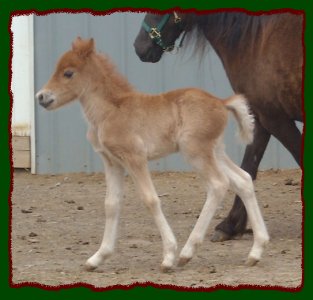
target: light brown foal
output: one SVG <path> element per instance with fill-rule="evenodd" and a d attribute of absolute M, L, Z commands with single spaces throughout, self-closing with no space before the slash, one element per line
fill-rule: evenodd
<path fill-rule="evenodd" d="M 107 191 L 105 201 L 105 230 L 99 250 L 86 261 L 87 269 L 92 270 L 96 268 L 114 251 L 119 217 L 120 203 L 123 193 L 124 173 L 125 169 L 132 178 L 140 196 L 150 211 L 159 230 L 163 241 L 163 261 L 161 266 L 163 270 L 171 269 L 175 261 L 177 245 L 175 237 L 162 211 L 160 200 L 153 185 L 148 168 L 148 160 L 163 157 L 174 152 L 180 152 L 185 158 L 204 178 L 207 190 L 207 198 L 197 222 L 179 256 L 179 265 L 183 265 L 193 257 L 196 247 L 203 242 L 206 231 L 219 203 L 222 201 L 229 186 L 241 197 L 246 207 L 254 235 L 254 242 L 247 261 L 248 265 L 253 265 L 259 261 L 265 245 L 270 240 L 255 196 L 253 184 L 250 175 L 238 167 L 226 156 L 222 139 L 228 116 L 228 110 L 233 113 L 239 125 L 241 136 L 246 143 L 252 142 L 254 124 L 243 96 L 235 95 L 223 101 L 204 91 L 194 88 L 180 89 L 157 95 L 149 95 L 138 92 L 116 70 L 107 57 L 96 52 L 93 39 L 87 40 L 77 38 L 72 45 L 72 49 L 61 57 L 51 78 L 36 96 L 42 106 L 49 110 L 55 109 L 75 99 L 79 99 L 89 126 L 87 137 L 103 160 L 106 177 Z"/>

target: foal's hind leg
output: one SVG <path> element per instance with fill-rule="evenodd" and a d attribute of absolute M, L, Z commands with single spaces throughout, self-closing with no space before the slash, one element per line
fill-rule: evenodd
<path fill-rule="evenodd" d="M 256 264 L 260 259 L 263 252 L 265 246 L 269 240 L 269 236 L 259 207 L 256 198 L 253 184 L 251 176 L 246 172 L 237 166 L 224 154 L 224 159 L 220 159 L 223 161 L 223 170 L 230 180 L 230 184 L 232 188 L 241 198 L 246 208 L 249 220 L 250 221 L 254 236 L 254 242 L 251 250 L 248 257 L 247 264 L 252 265 Z"/>
<path fill-rule="evenodd" d="M 102 154 L 102 157 L 104 162 L 106 183 L 107 189 L 105 201 L 105 228 L 102 242 L 98 251 L 91 257 L 87 260 L 86 265 L 86 270 L 92 270 L 96 268 L 108 257 L 113 253 L 116 239 L 118 223 L 120 206 L 120 202 L 123 196 L 124 173 L 124 169 L 119 165 L 114 162 L 110 161 Z"/>
<path fill-rule="evenodd" d="M 201 157 L 198 155 L 194 157 L 189 156 L 188 160 L 205 179 L 207 186 L 207 199 L 203 207 L 197 222 L 180 254 L 178 265 L 181 266 L 187 263 L 192 258 L 197 247 L 199 245 L 203 242 L 209 224 L 214 215 L 217 208 L 223 199 L 228 188 L 228 178 L 221 172 L 216 159 L 214 153 L 202 154 L 201 152 Z"/>
<path fill-rule="evenodd" d="M 233 205 L 227 217 L 220 223 L 215 227 L 215 231 L 211 240 L 213 242 L 219 242 L 231 239 L 239 234 L 243 234 L 246 230 L 247 218 L 247 213 L 245 207 L 243 203 L 238 195 L 236 195 Z M 255 119 L 255 127 L 254 138 L 253 143 L 247 146 L 245 152 L 243 160 L 241 166 L 241 168 L 248 172 L 252 177 L 252 179 L 255 179 L 259 165 L 269 141 L 270 137 L 270 133 L 264 129 L 257 119 Z"/>

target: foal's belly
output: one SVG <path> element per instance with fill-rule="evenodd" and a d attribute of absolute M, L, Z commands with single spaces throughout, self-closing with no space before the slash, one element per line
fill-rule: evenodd
<path fill-rule="evenodd" d="M 178 151 L 178 147 L 176 143 L 172 143 L 163 141 L 161 143 L 156 141 L 154 142 L 148 144 L 150 145 L 147 145 L 147 156 L 148 160 L 152 160 L 161 158 Z"/>

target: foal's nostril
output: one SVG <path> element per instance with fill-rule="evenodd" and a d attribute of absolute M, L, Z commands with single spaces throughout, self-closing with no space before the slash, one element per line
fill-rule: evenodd
<path fill-rule="evenodd" d="M 44 91 L 40 92 L 39 91 L 36 95 L 36 99 L 38 100 L 39 104 L 45 108 L 47 108 L 54 102 L 54 98 L 52 93 Z"/>
<path fill-rule="evenodd" d="M 37 98 L 40 104 L 41 103 L 42 103 L 44 99 L 44 97 L 42 93 L 38 94 L 37 93 Z"/>

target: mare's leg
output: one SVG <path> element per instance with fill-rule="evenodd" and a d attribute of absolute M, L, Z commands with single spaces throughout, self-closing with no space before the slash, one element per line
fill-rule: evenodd
<path fill-rule="evenodd" d="M 102 154 L 101 155 L 104 161 L 106 184 L 107 190 L 106 194 L 105 203 L 105 228 L 103 237 L 102 242 L 98 251 L 92 256 L 87 260 L 86 265 L 87 270 L 92 270 L 96 268 L 108 257 L 113 253 L 117 234 L 118 221 L 119 219 L 120 202 L 123 196 L 124 170 L 121 166 L 114 162 L 108 159 Z"/>
<path fill-rule="evenodd" d="M 243 203 L 238 195 L 236 195 L 233 206 L 230 211 L 227 217 L 220 223 L 215 227 L 215 231 L 213 236 L 211 240 L 214 242 L 218 242 L 230 239 L 239 234 L 244 234 L 247 222 L 247 215 L 245 207 Z M 256 178 L 258 168 L 267 146 L 270 138 L 270 133 L 255 119 L 255 125 L 254 140 L 252 144 L 248 145 L 246 148 L 241 166 L 241 168 L 248 172 L 251 176 L 254 181 Z"/>
<path fill-rule="evenodd" d="M 219 163 L 216 158 L 209 144 L 208 146 L 200 147 L 204 145 L 200 145 L 199 149 L 207 149 L 207 153 L 198 153 L 194 155 L 184 148 L 184 155 L 187 156 L 188 160 L 195 169 L 201 174 L 205 181 L 207 186 L 207 198 L 196 224 L 180 254 L 178 265 L 182 266 L 188 262 L 192 258 L 197 247 L 199 245 L 203 242 L 209 224 L 214 215 L 217 208 L 223 199 L 227 191 L 229 182 L 227 178 L 220 170 Z M 196 143 L 189 142 L 191 145 Z"/>
<path fill-rule="evenodd" d="M 249 254 L 247 262 L 248 265 L 253 265 L 257 263 L 260 259 L 265 246 L 269 240 L 269 236 L 259 207 L 256 198 L 254 190 L 253 182 L 251 177 L 248 173 L 241 169 L 237 166 L 224 154 L 224 160 L 221 155 L 221 157 L 223 172 L 229 179 L 231 188 L 240 196 L 244 204 L 247 211 L 248 216 L 254 235 L 254 241 L 253 246 Z"/>
<path fill-rule="evenodd" d="M 175 258 L 177 246 L 176 240 L 174 235 L 162 211 L 161 206 L 161 202 L 154 187 L 147 164 L 147 160 L 138 155 L 137 158 L 135 154 L 125 162 L 125 166 L 129 173 L 132 177 L 140 196 L 151 213 L 158 228 L 163 242 L 163 261 L 161 265 L 162 271 L 167 271 L 172 268 Z"/>
<path fill-rule="evenodd" d="M 279 140 L 286 148 L 292 155 L 300 167 L 301 163 L 302 138 L 302 135 L 295 123 L 296 122 L 283 115 L 271 116 L 262 115 L 260 120 L 264 128 Z"/>

